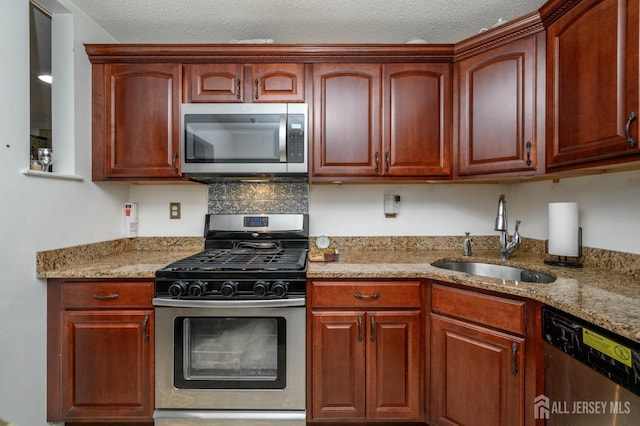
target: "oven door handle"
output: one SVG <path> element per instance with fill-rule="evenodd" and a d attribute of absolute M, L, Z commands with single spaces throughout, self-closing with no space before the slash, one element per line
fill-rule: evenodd
<path fill-rule="evenodd" d="M 306 298 L 302 296 L 290 298 L 276 299 L 242 300 L 210 300 L 158 298 L 153 298 L 153 305 L 159 307 L 182 307 L 205 308 L 263 308 L 298 307 L 306 305 Z"/>

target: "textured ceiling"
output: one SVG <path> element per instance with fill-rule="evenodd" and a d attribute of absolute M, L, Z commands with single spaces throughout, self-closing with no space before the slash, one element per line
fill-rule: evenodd
<path fill-rule="evenodd" d="M 500 20 L 508 21 L 537 10 L 546 1 L 542 0 L 133 0 L 70 0 L 120 42 L 125 43 L 225 43 L 233 40 L 270 39 L 277 43 L 403 43 L 416 38 L 424 39 L 429 43 L 454 43 L 476 34 L 483 28 L 490 28 Z"/>

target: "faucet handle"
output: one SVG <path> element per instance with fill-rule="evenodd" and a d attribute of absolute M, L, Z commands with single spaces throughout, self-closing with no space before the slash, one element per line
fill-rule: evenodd
<path fill-rule="evenodd" d="M 520 220 L 516 220 L 515 229 L 513 236 L 512 242 L 516 245 L 515 246 L 514 248 L 521 244 L 522 240 L 518 230 L 519 230 L 519 226 L 521 222 Z"/>

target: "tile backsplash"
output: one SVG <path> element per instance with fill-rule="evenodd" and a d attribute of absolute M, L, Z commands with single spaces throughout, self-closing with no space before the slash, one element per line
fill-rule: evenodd
<path fill-rule="evenodd" d="M 308 205 L 309 183 L 305 180 L 299 182 L 295 181 L 279 182 L 248 182 L 234 181 L 215 183 L 210 183 L 208 187 L 208 212 L 214 214 L 268 213 L 272 214 L 283 213 L 308 213 Z"/>

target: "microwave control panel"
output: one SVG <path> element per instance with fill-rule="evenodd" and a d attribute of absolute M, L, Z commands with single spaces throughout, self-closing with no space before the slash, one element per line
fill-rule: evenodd
<path fill-rule="evenodd" d="M 288 114 L 287 149 L 287 162 L 292 163 L 304 163 L 305 157 L 305 147 L 304 116 L 300 114 Z"/>

